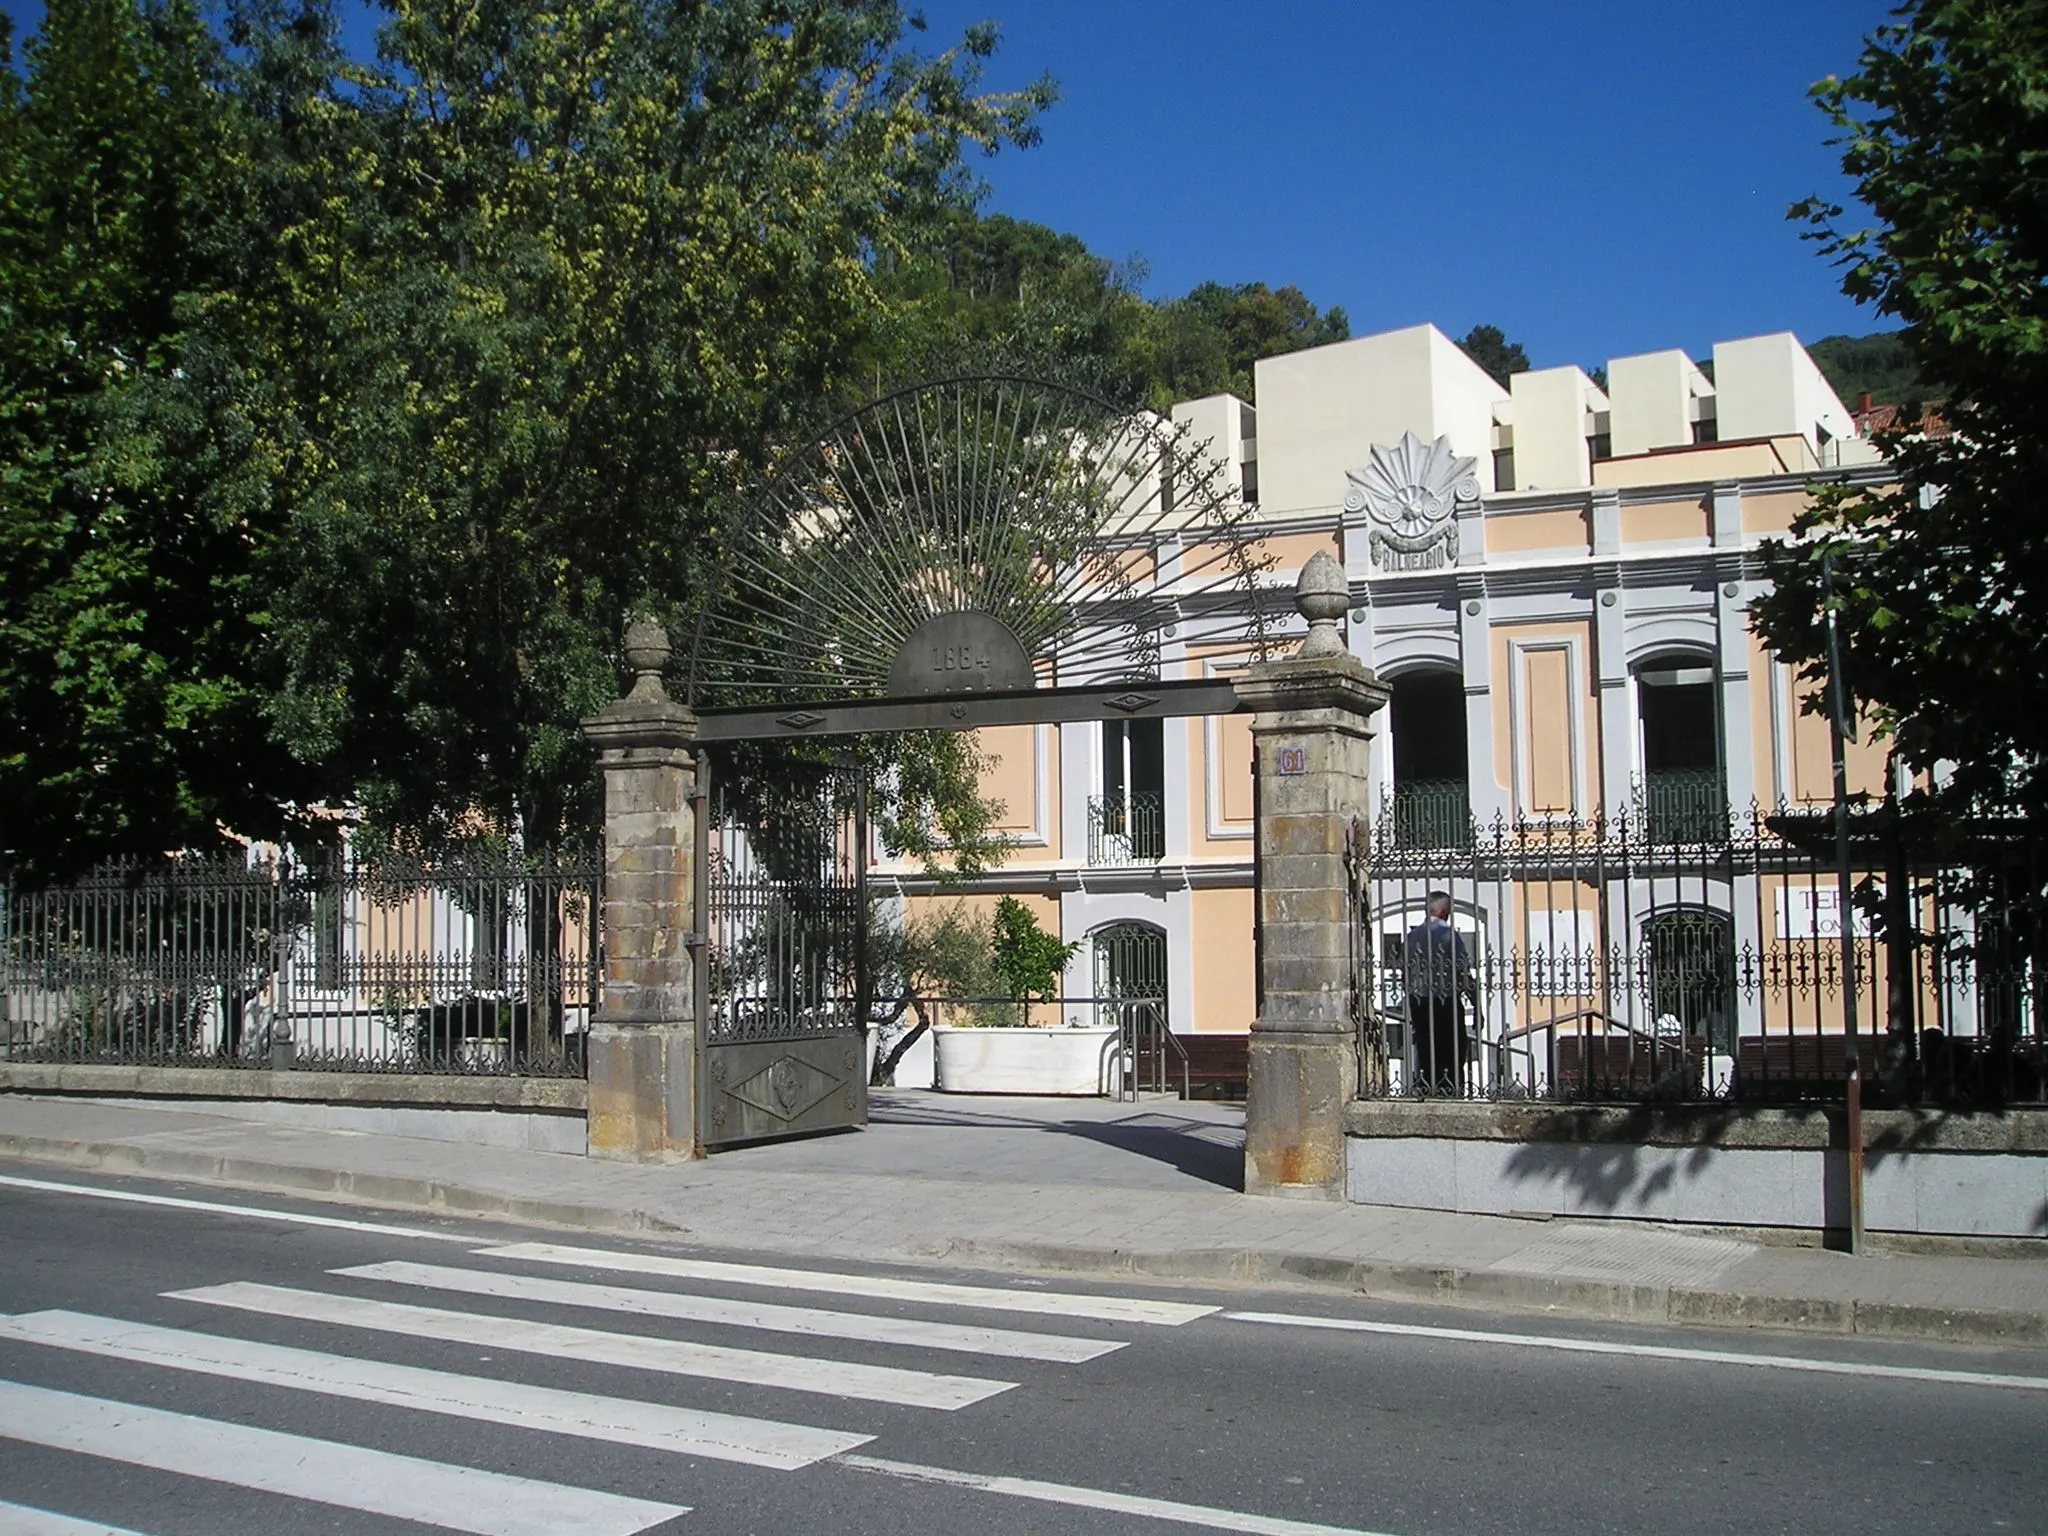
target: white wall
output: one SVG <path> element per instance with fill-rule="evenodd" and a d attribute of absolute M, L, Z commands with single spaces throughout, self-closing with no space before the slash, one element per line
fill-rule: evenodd
<path fill-rule="evenodd" d="M 1170 417 L 1177 427 L 1185 424 L 1187 431 L 1183 446 L 1190 457 L 1202 461 L 1204 469 L 1214 463 L 1218 471 L 1214 484 L 1218 496 L 1242 497 L 1243 489 L 1243 464 L 1245 456 L 1243 425 L 1250 407 L 1233 395 L 1222 394 L 1173 405 Z"/>
<path fill-rule="evenodd" d="M 1723 442 L 1795 434 L 1805 437 L 1820 463 L 1834 463 L 1834 453 L 1822 449 L 1821 432 L 1836 443 L 1855 436 L 1855 422 L 1792 332 L 1715 343 L 1714 357 L 1720 438 Z"/>
<path fill-rule="evenodd" d="M 1656 449 L 1687 445 L 1692 442 L 1692 400 L 1714 397 L 1716 388 L 1683 351 L 1674 349 L 1610 360 L 1608 367 L 1611 451 L 1616 457 L 1644 454 Z"/>
<path fill-rule="evenodd" d="M 1515 490 L 1577 488 L 1591 484 L 1591 462 L 1587 436 L 1589 412 L 1607 409 L 1607 399 L 1584 372 L 1574 365 L 1515 374 L 1511 379 Z"/>
<path fill-rule="evenodd" d="M 1524 1213 L 1816 1230 L 1842 1223 L 1839 1207 L 1846 1180 L 1846 1153 L 1814 1149 L 1717 1148 L 1353 1136 L 1348 1138 L 1348 1198 L 1357 1203 L 1485 1214 Z M 1866 1161 L 1865 1220 L 1871 1230 L 1993 1238 L 2039 1237 L 2048 1197 L 2048 1157 L 2034 1155 L 1872 1152 Z"/>
<path fill-rule="evenodd" d="M 1427 441 L 1448 434 L 1455 453 L 1476 457 L 1482 488 L 1491 489 L 1492 410 L 1507 394 L 1435 327 L 1424 325 L 1261 360 L 1255 364 L 1260 504 L 1268 516 L 1334 509 L 1341 504 L 1346 472 L 1366 462 L 1372 444 L 1394 444 L 1406 430 Z"/>
<path fill-rule="evenodd" d="M 1427 429 L 1415 429 L 1425 443 L 1440 435 L 1448 435 L 1455 454 L 1475 457 L 1482 491 L 1505 490 L 1493 481 L 1492 456 L 1496 404 L 1511 400 L 1511 394 L 1462 352 L 1456 343 L 1432 326 L 1425 328 L 1429 336 L 1431 416 Z M 1373 442 L 1396 443 L 1400 435 L 1398 430 L 1385 437 L 1374 437 Z M 1362 454 L 1349 468 L 1367 462 Z"/>

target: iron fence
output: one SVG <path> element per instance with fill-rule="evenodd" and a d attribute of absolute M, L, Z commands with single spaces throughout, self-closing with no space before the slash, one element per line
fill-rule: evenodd
<path fill-rule="evenodd" d="M 490 848 L 431 861 L 388 855 L 320 860 L 183 858 L 109 865 L 70 885 L 6 892 L 0 903 L 0 1059 L 403 1072 L 581 1075 L 584 1041 L 601 980 L 597 939 L 601 862 L 596 855 L 545 858 Z"/>
<path fill-rule="evenodd" d="M 1852 813 L 1852 965 L 1845 974 L 1831 811 L 1823 805 L 1705 811 L 1694 786 L 1610 818 L 1496 821 L 1451 845 L 1420 845 L 1397 813 L 1366 829 L 1355 981 L 1364 1091 L 1373 1096 L 1792 1102 L 1839 1097 L 1846 1084 L 1845 992 L 1856 988 L 1861 1070 L 1869 1103 L 1981 1105 L 2048 1101 L 2048 979 L 2042 934 L 2013 921 L 1980 919 L 1961 898 L 2036 855 L 2023 827 L 1981 827 L 1931 836 L 1889 802 Z"/>

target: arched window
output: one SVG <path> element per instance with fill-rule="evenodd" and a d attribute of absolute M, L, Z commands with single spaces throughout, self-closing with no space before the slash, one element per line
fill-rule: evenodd
<path fill-rule="evenodd" d="M 1126 999 L 1164 999 L 1166 995 L 1166 934 L 1160 927 L 1134 920 L 1112 923 L 1098 929 L 1090 936 L 1094 960 L 1095 985 L 1098 997 Z"/>
<path fill-rule="evenodd" d="M 1647 952 L 1651 1015 L 1662 1032 L 1705 1037 L 1711 1049 L 1732 1054 L 1735 1034 L 1733 928 L 1727 915 L 1709 910 L 1689 908 L 1657 913 L 1643 924 L 1643 940 Z"/>
<path fill-rule="evenodd" d="M 1719 683 L 1712 659 L 1682 652 L 1654 658 L 1638 666 L 1635 673 L 1642 770 L 1643 829 L 1653 841 L 1708 842 L 1727 838 L 1729 825 Z"/>
<path fill-rule="evenodd" d="M 1463 678 L 1460 673 L 1440 666 L 1399 673 L 1390 680 L 1389 720 L 1392 750 L 1394 836 L 1403 847 L 1440 848 L 1462 846 L 1469 838 L 1471 826 L 1468 789 L 1468 756 Z"/>

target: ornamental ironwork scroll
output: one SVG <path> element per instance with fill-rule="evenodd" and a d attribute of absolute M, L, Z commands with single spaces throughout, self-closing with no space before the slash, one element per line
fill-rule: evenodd
<path fill-rule="evenodd" d="M 971 697 L 1163 680 L 1181 666 L 1174 649 L 1237 665 L 1267 654 L 1269 607 L 1260 577 L 1271 566 L 1253 510 L 1207 444 L 1152 412 L 1056 382 L 1003 376 L 967 376 L 908 386 L 873 399 L 786 456 L 725 531 L 690 644 L 687 702 L 706 719 L 705 739 L 734 736 L 711 717 L 780 705 L 752 735 L 827 734 L 834 708 L 896 700 L 948 701 L 939 723 L 965 728 L 990 722 Z M 864 729 L 925 728 L 930 720 L 874 716 Z M 788 725 L 794 708 L 817 722 Z"/>

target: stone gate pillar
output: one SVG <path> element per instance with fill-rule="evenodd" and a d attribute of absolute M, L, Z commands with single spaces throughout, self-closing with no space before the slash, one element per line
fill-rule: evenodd
<path fill-rule="evenodd" d="M 605 967 L 603 992 L 588 1042 L 588 1150 L 594 1156 L 637 1161 L 676 1161 L 696 1156 L 696 1006 L 691 933 L 696 907 L 696 716 L 667 696 L 660 676 L 672 650 L 664 626 L 642 617 L 627 625 L 624 653 L 637 678 L 626 695 L 583 723 L 584 734 L 597 746 L 604 779 L 605 858 L 602 925 Z"/>
<path fill-rule="evenodd" d="M 1250 1027 L 1245 1186 L 1247 1193 L 1334 1199 L 1345 1198 L 1344 1109 L 1357 1091 L 1357 1048 L 1350 1006 L 1353 975 L 1352 909 L 1346 844 L 1354 821 L 1367 817 L 1369 720 L 1389 696 L 1370 669 L 1348 652 L 1336 627 L 1349 602 L 1343 568 L 1321 551 L 1301 569 L 1296 602 L 1311 626 L 1297 654 L 1253 667 L 1237 684 L 1238 699 L 1254 711 L 1261 1009 Z"/>

